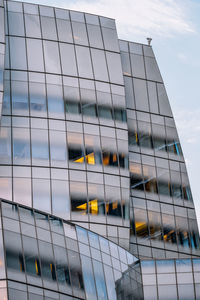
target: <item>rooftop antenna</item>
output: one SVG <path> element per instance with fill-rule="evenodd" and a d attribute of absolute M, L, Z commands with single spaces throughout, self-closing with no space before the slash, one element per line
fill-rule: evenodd
<path fill-rule="evenodd" d="M 148 44 L 150 47 L 151 45 L 152 38 L 147 37 L 149 38 L 147 38 Z"/>

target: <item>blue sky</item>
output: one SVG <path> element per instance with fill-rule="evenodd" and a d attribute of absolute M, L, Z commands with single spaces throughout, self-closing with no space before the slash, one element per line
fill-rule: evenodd
<path fill-rule="evenodd" d="M 167 90 L 170 101 L 176 122 L 186 162 L 198 218 L 200 226 L 200 194 L 198 188 L 199 185 L 200 155 L 200 17 L 200 0 L 99 0 L 31 0 L 25 2 L 32 2 L 88 12 L 115 18 L 118 31 L 119 38 L 139 42 L 146 43 L 146 37 L 150 37 L 153 39 L 152 44 Z"/>

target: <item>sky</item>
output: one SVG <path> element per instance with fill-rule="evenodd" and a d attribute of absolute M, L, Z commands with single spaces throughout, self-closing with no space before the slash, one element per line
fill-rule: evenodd
<path fill-rule="evenodd" d="M 165 84 L 176 123 L 187 167 L 198 220 L 200 229 L 200 194 L 198 189 L 199 185 L 200 167 L 200 67 L 200 0 L 35 0 L 27 0 L 24 2 L 30 2 L 61 7 L 81 11 L 92 13 L 109 17 L 116 19 L 116 22 L 119 38 L 142 43 L 147 43 L 146 38 L 152 37 L 152 45 Z"/>

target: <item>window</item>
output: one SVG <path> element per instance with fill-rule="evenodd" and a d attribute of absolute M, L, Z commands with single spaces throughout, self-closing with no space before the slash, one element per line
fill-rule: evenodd
<path fill-rule="evenodd" d="M 80 104 L 76 102 L 74 102 L 66 101 L 65 103 L 66 113 L 75 114 L 80 114 Z"/>
<path fill-rule="evenodd" d="M 27 70 L 26 51 L 25 43 L 25 39 L 24 38 L 16 37 L 10 37 L 9 41 L 10 43 L 10 52 L 11 68 L 14 69 Z"/>
<path fill-rule="evenodd" d="M 65 132 L 55 131 L 50 131 L 50 148 L 51 166 L 54 167 L 66 167 L 67 165 L 67 160 L 66 141 L 66 134 Z"/>
<path fill-rule="evenodd" d="M 103 165 L 106 166 L 118 166 L 118 160 L 117 153 L 112 153 L 107 151 L 103 151 Z"/>
<path fill-rule="evenodd" d="M 122 122 L 126 122 L 126 113 L 124 109 L 114 108 L 114 112 L 115 120 L 118 121 Z"/>
<path fill-rule="evenodd" d="M 29 129 L 23 128 L 13 128 L 13 163 L 16 164 L 30 164 L 30 136 Z"/>
<path fill-rule="evenodd" d="M 97 117 L 96 105 L 92 103 L 84 103 L 86 104 L 82 104 L 82 111 L 83 115 L 90 117 Z"/>
<path fill-rule="evenodd" d="M 36 239 L 31 238 L 29 237 L 23 236 L 23 245 L 25 262 L 26 270 L 27 275 L 31 276 L 40 277 L 41 275 L 41 269 L 39 259 L 37 242 Z"/>
<path fill-rule="evenodd" d="M 47 41 L 45 39 L 44 44 L 44 55 L 46 68 L 46 72 L 51 73 L 56 73 L 60 74 L 61 73 L 60 64 L 59 53 L 58 48 L 58 44 L 57 42 Z"/>
<path fill-rule="evenodd" d="M 108 119 L 112 120 L 113 119 L 112 114 L 112 108 L 108 107 L 100 106 L 98 106 L 98 111 L 100 119 L 101 118 Z"/>
<path fill-rule="evenodd" d="M 32 149 L 32 163 L 35 165 L 45 165 L 43 166 L 49 165 L 49 156 L 48 137 L 48 131 L 46 130 L 32 129 L 31 131 Z"/>
<path fill-rule="evenodd" d="M 31 116 L 44 117 L 48 116 L 47 115 L 46 98 L 45 86 L 43 83 L 31 82 L 29 83 L 30 101 L 30 110 Z"/>
<path fill-rule="evenodd" d="M 27 47 L 28 63 L 28 67 L 29 71 L 33 71 L 44 72 L 44 67 L 43 54 L 42 45 L 42 41 L 38 39 L 27 39 Z"/>
<path fill-rule="evenodd" d="M 72 147 L 73 146 L 68 146 L 68 152 L 69 160 L 76 163 L 83 163 L 84 161 L 84 155 L 82 147 L 77 145 L 78 146 Z"/>
<path fill-rule="evenodd" d="M 11 82 L 12 98 L 12 110 L 14 115 L 22 115 L 26 116 L 29 115 L 28 98 L 28 86 L 27 82 L 21 81 L 13 81 Z"/>

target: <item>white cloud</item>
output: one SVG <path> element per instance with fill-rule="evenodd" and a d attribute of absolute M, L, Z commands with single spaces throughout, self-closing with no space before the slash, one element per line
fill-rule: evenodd
<path fill-rule="evenodd" d="M 178 53 L 177 56 L 180 61 L 184 63 L 186 63 L 188 61 L 187 56 L 183 53 Z"/>
<path fill-rule="evenodd" d="M 98 0 L 94 1 L 82 0 L 78 0 L 74 2 L 69 1 L 65 7 L 71 9 L 88 12 L 100 15 L 101 14 L 116 19 L 120 38 L 130 38 L 131 35 L 153 36 L 173 36 L 176 34 L 194 33 L 194 28 L 187 19 L 187 9 L 186 0 L 110 0 Z"/>
<path fill-rule="evenodd" d="M 198 109 L 194 111 L 189 111 L 183 110 L 179 111 L 175 111 L 176 118 L 176 122 L 180 136 L 184 142 L 184 143 L 193 144 L 199 143 L 200 129 L 200 117 L 199 119 L 200 114 L 200 110 Z"/>

